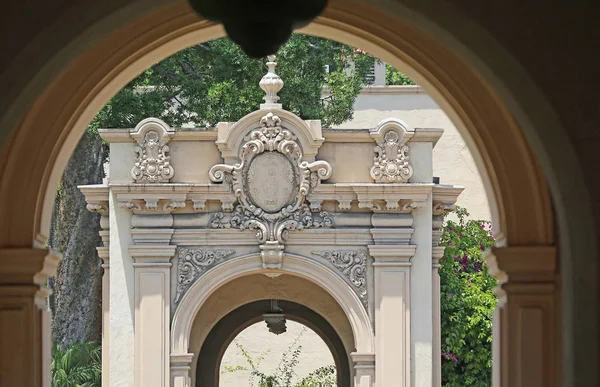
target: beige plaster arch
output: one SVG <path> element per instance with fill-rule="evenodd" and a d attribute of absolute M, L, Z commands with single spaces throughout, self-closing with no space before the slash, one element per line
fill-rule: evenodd
<path fill-rule="evenodd" d="M 375 348 L 374 339 L 374 332 L 371 321 L 359 298 L 349 285 L 328 268 L 312 260 L 292 254 L 285 254 L 282 273 L 299 277 L 314 284 L 324 291 L 320 293 L 328 307 L 334 307 L 329 313 L 319 302 L 319 298 L 312 299 L 292 288 L 293 297 L 283 292 L 277 296 L 281 299 L 298 302 L 321 314 L 338 332 L 344 343 L 353 343 L 355 347 L 348 349 L 361 353 L 373 353 Z M 192 348 L 190 340 L 196 318 L 207 319 L 194 334 L 200 338 L 200 344 L 213 325 L 223 316 L 237 307 L 254 300 L 254 297 L 273 297 L 267 293 L 258 294 L 265 288 L 256 288 L 257 293 L 249 292 L 223 305 L 221 310 L 213 315 L 199 315 L 200 310 L 216 291 L 231 281 L 251 275 L 265 273 L 260 255 L 251 255 L 230 260 L 212 269 L 203 276 L 202 280 L 194 283 L 181 300 L 173 316 L 171 327 L 171 354 L 184 354 L 191 350 L 200 348 Z M 351 329 L 351 341 L 344 323 L 339 321 L 346 321 Z M 343 310 L 343 317 L 331 318 L 337 314 L 331 312 Z M 287 289 L 287 285 L 282 285 L 282 289 Z M 338 304 L 337 308 L 332 306 Z M 328 301 L 333 300 L 334 304 Z"/>
<path fill-rule="evenodd" d="M 598 340 L 598 310 L 587 308 L 598 301 L 597 225 L 593 218 L 597 212 L 591 197 L 594 175 L 576 152 L 572 133 L 578 129 L 568 127 L 568 116 L 553 103 L 570 97 L 551 98 L 548 84 L 540 86 L 534 80 L 535 62 L 514 47 L 514 41 L 498 42 L 493 19 L 477 19 L 483 5 L 466 3 L 474 11 L 461 13 L 459 2 L 388 0 L 331 0 L 330 6 L 322 18 L 308 27 L 311 33 L 361 45 L 418 80 L 447 113 L 466 139 L 481 170 L 494 212 L 495 225 L 503 233 L 498 243 L 513 246 L 544 246 L 556 244 L 555 231 L 559 234 L 563 298 L 564 380 L 597 380 L 597 370 L 586 365 L 598 363 L 598 348 L 588 344 Z M 109 97 L 145 66 L 167 55 L 166 45 L 200 29 L 206 38 L 220 36 L 220 29 L 197 19 L 181 0 L 110 0 L 93 3 L 75 0 L 56 12 L 51 11 L 40 28 L 29 28 L 37 23 L 21 23 L 27 31 L 22 48 L 8 52 L 12 59 L 2 69 L 0 84 L 9 86 L 0 101 L 0 137 L 3 147 L 0 157 L 0 247 L 43 247 L 47 235 L 51 205 L 60 173 L 86 124 Z M 46 8 L 31 10 L 32 15 L 43 15 Z M 531 260 L 530 269 L 536 269 L 537 260 Z M 590 172 L 588 181 L 584 180 L 584 172 Z M 552 190 L 552 207 L 547 183 Z M 594 125 L 590 119 L 586 131 Z"/>

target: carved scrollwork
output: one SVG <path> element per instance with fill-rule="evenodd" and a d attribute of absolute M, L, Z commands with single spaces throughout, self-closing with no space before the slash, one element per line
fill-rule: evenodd
<path fill-rule="evenodd" d="M 367 290 L 366 270 L 367 260 L 367 253 L 362 250 L 347 250 L 333 251 L 327 250 L 325 251 L 312 251 L 312 254 L 322 257 L 332 263 L 349 280 L 357 294 L 365 306 L 368 304 Z"/>
<path fill-rule="evenodd" d="M 286 239 L 288 230 L 299 230 L 311 227 L 330 227 L 333 221 L 332 217 L 326 212 L 321 212 L 317 215 L 312 215 L 309 207 L 305 204 L 307 195 L 322 180 L 329 178 L 332 172 L 331 166 L 325 161 L 306 162 L 302 158 L 302 152 L 295 135 L 290 131 L 282 127 L 280 118 L 270 112 L 260 119 L 261 127 L 253 131 L 246 138 L 239 155 L 240 163 L 234 165 L 220 164 L 213 166 L 209 172 L 209 176 L 213 182 L 228 182 L 237 198 L 239 204 L 231 214 L 215 213 L 211 220 L 211 228 L 257 229 L 257 238 L 260 243 L 275 242 L 283 243 Z"/>
<path fill-rule="evenodd" d="M 136 182 L 152 183 L 163 182 L 168 182 L 174 175 L 174 171 L 173 167 L 170 163 L 170 158 L 169 154 L 170 149 L 167 144 L 167 140 L 157 129 L 148 129 L 144 134 L 142 138 L 138 141 L 138 145 L 135 149 L 137 157 L 136 162 L 131 171 L 131 175 Z"/>
<path fill-rule="evenodd" d="M 401 136 L 395 129 L 389 129 L 383 136 L 383 141 L 379 143 L 374 149 L 375 154 L 374 159 L 374 163 L 370 173 L 372 178 L 378 183 L 392 183 L 405 182 L 413 175 L 413 170 L 408 161 L 410 157 L 406 154 L 410 148 L 405 144 L 401 142 Z"/>
<path fill-rule="evenodd" d="M 259 243 L 264 244 L 270 241 L 282 244 L 286 242 L 289 230 L 301 230 L 309 228 L 330 228 L 333 224 L 333 217 L 328 212 L 324 211 L 317 213 L 312 212 L 309 206 L 304 204 L 297 210 L 278 219 L 268 221 L 256 215 L 249 210 L 245 209 L 242 205 L 238 205 L 232 213 L 218 212 L 213 214 L 210 221 L 210 228 L 221 229 L 233 228 L 243 230 L 257 230 L 256 236 Z"/>
<path fill-rule="evenodd" d="M 178 261 L 178 277 L 177 292 L 175 302 L 178 303 L 189 288 L 198 278 L 211 268 L 215 266 L 228 256 L 235 254 L 235 250 L 206 250 L 194 248 L 182 248 L 177 251 Z"/>

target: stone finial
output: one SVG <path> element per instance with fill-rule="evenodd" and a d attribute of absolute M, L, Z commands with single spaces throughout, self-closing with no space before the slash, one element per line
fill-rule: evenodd
<path fill-rule="evenodd" d="M 281 90 L 284 85 L 283 80 L 276 74 L 275 69 L 277 64 L 275 61 L 275 55 L 269 55 L 267 64 L 268 70 L 267 74 L 263 76 L 259 84 L 260 86 L 266 93 L 264 97 L 265 103 L 260 105 L 261 109 L 276 108 L 280 108 L 283 106 L 278 103 L 279 97 L 277 94 L 279 90 Z"/>

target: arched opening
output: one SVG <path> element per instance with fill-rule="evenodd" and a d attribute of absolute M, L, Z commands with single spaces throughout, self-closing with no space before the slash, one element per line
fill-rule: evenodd
<path fill-rule="evenodd" d="M 237 335 L 253 324 L 260 322 L 264 326 L 263 315 L 270 312 L 272 308 L 272 300 L 261 300 L 252 302 L 239 307 L 222 318 L 212 329 L 204 341 L 198 357 L 196 369 L 196 387 L 218 387 L 220 378 L 219 372 L 221 363 L 225 352 Z M 351 379 L 350 364 L 344 345 L 333 327 L 321 316 L 309 308 L 297 303 L 283 300 L 278 302 L 278 307 L 282 309 L 287 320 L 295 321 L 308 327 L 324 341 L 331 352 L 335 363 L 337 378 L 337 386 L 342 387 L 349 387 Z M 262 347 L 269 348 L 268 343 L 262 343 Z M 277 340 L 276 336 L 271 340 Z"/>
<path fill-rule="evenodd" d="M 349 360 L 354 353 L 365 354 L 372 353 L 374 346 L 374 333 L 371 322 L 364 308 L 346 283 L 324 266 L 306 258 L 292 255 L 286 255 L 285 274 L 272 278 L 260 273 L 262 269 L 260 257 L 253 255 L 226 262 L 212 269 L 203 280 L 195 283 L 183 298 L 175 311 L 171 332 L 171 364 L 178 362 L 190 367 L 191 386 L 198 382 L 195 378 L 201 374 L 196 368 L 200 363 L 199 358 L 201 351 L 217 325 L 227 316 L 239 308 L 258 302 L 259 307 L 264 300 L 278 299 L 280 303 L 291 307 L 298 321 L 307 325 L 318 333 L 322 332 L 327 338 L 321 335 L 337 359 L 345 359 L 345 364 L 336 365 L 338 369 L 348 371 L 339 373 L 340 378 L 353 374 Z M 205 351 L 203 356 L 213 357 L 208 370 L 210 378 L 217 372 L 222 352 Z M 244 324 L 234 324 L 231 329 L 219 330 L 229 332 L 219 340 L 232 340 L 234 335 L 232 329 L 244 329 Z M 188 359 L 184 356 L 180 357 L 189 353 L 192 357 Z M 251 313 L 258 313 L 254 307 Z"/>
<path fill-rule="evenodd" d="M 350 42 L 364 41 L 374 51 L 387 51 L 382 57 L 398 67 L 402 58 L 419 70 L 410 74 L 431 91 L 469 137 L 472 145 L 479 150 L 479 162 L 489 177 L 488 192 L 494 192 L 497 223 L 507 238 L 499 243 L 518 248 L 510 254 L 511 262 L 528 255 L 533 248 L 555 246 L 554 225 L 546 180 L 552 189 L 556 215 L 560 222 L 561 270 L 566 294 L 563 299 L 564 325 L 571 344 L 563 349 L 569 354 L 566 377 L 574 377 L 574 369 L 581 369 L 581 376 L 593 371 L 579 367 L 596 358 L 596 352 L 586 345 L 595 334 L 596 316 L 586 319 L 574 319 L 581 305 L 594 304 L 596 297 L 595 272 L 587 264 L 577 265 L 578 261 L 595 254 L 596 248 L 590 205 L 582 178 L 575 171 L 580 171 L 571 148 L 564 149 L 560 161 L 550 155 L 556 144 L 565 143 L 560 124 L 552 115 L 528 114 L 526 97 L 513 95 L 480 63 L 481 72 L 475 72 L 476 60 L 468 62 L 464 47 L 452 54 L 448 48 L 451 44 L 433 40 L 435 28 L 422 27 L 433 36 L 414 29 L 402 17 L 400 8 L 386 14 L 373 7 L 356 8 L 353 14 L 344 13 L 344 2 L 334 3 L 324 18 L 311 27 L 316 32 L 321 24 L 336 29 Z M 75 63 L 66 58 L 70 66 L 50 84 L 49 76 L 25 101 L 37 101 L 27 116 L 19 108 L 2 120 L 10 129 L 19 127 L 2 159 L 7 161 L 2 176 L 2 209 L 6 211 L 2 226 L 9 231 L 2 236 L 2 246 L 42 246 L 45 238 L 50 211 L 49 202 L 56 189 L 58 176 L 79 135 L 96 110 L 125 82 L 143 65 L 165 55 L 152 50 L 166 41 L 159 38 L 171 34 L 168 40 L 195 27 L 207 27 L 189 16 L 189 11 L 178 4 L 167 10 L 163 9 L 109 36 L 96 47 L 91 48 Z M 554 252 L 547 249 L 553 263 L 547 263 L 546 254 L 537 250 L 528 272 L 551 272 L 552 284 L 555 275 Z M 522 86 L 533 93 L 538 92 L 531 81 Z M 20 175 L 17 168 L 27 168 L 33 172 L 27 176 Z M 106 60 L 98 67 L 88 65 L 100 57 Z M 29 146 L 38 149 L 37 158 L 30 157 Z M 552 111 L 541 100 L 536 100 L 537 106 Z M 434 64 L 427 52 L 439 54 Z M 575 276 L 581 280 L 578 288 L 572 285 Z M 572 167 L 567 179 L 561 171 Z M 138 33 L 139 40 L 123 39 Z M 38 136 L 41 127 L 47 130 L 45 136 Z M 511 270 L 517 272 L 523 268 L 509 265 Z M 109 46 L 115 55 L 106 57 Z M 531 142 L 527 144 L 523 131 Z M 544 174 L 539 167 L 538 162 L 543 165 Z"/>

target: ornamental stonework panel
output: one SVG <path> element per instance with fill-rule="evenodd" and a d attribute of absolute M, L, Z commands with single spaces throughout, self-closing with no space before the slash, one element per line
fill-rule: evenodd
<path fill-rule="evenodd" d="M 234 254 L 236 250 L 230 249 L 225 249 L 213 250 L 198 248 L 189 248 L 178 248 L 177 253 L 178 260 L 177 275 L 177 292 L 175 302 L 177 304 L 185 294 L 192 284 L 198 280 L 202 275 L 215 266 Z"/>
<path fill-rule="evenodd" d="M 384 132 L 382 140 L 374 148 L 375 153 L 373 166 L 370 173 L 372 178 L 378 183 L 397 183 L 406 182 L 413 176 L 413 169 L 409 162 L 409 155 L 408 157 L 409 146 L 402 142 L 402 136 L 400 132 L 395 129 L 389 129 Z"/>
<path fill-rule="evenodd" d="M 312 251 L 312 254 L 325 259 L 331 263 L 350 283 L 353 289 L 358 296 L 365 307 L 368 305 L 367 278 L 367 252 L 363 250 L 324 250 L 322 251 Z"/>
<path fill-rule="evenodd" d="M 131 137 L 138 143 L 135 149 L 136 157 L 136 161 L 131 171 L 131 175 L 136 183 L 157 183 L 168 182 L 174 176 L 175 172 L 173 167 L 170 162 L 169 148 L 168 143 L 173 132 L 169 133 L 168 126 L 163 122 L 155 118 L 151 118 L 142 121 L 138 125 L 135 132 L 131 133 Z"/>

